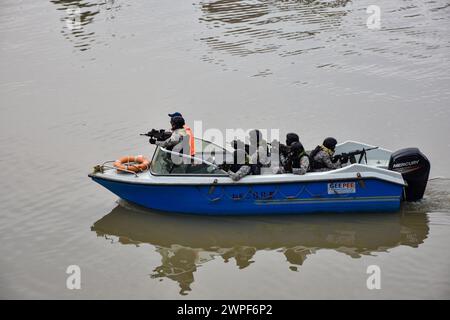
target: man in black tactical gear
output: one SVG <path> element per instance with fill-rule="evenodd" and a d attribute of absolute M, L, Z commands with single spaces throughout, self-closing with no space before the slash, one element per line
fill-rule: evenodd
<path fill-rule="evenodd" d="M 295 142 L 290 143 L 289 150 L 284 169 L 286 173 L 291 173 L 299 175 L 303 175 L 310 170 L 310 162 L 309 157 L 306 152 L 303 146 L 300 142 Z"/>
<path fill-rule="evenodd" d="M 323 144 L 318 146 L 311 152 L 310 157 L 311 163 L 312 161 L 311 167 L 313 171 L 327 171 L 343 167 L 342 164 L 346 162 L 345 159 L 334 159 L 333 157 L 337 143 L 336 139 L 332 137 L 327 137 L 323 142 Z"/>
<path fill-rule="evenodd" d="M 164 141 L 158 141 L 153 138 L 150 139 L 150 143 L 161 147 L 170 150 L 172 150 L 175 146 L 180 145 L 181 149 L 176 151 L 179 153 L 184 153 L 188 155 L 190 154 L 189 147 L 188 141 L 189 137 L 184 127 L 185 123 L 184 117 L 176 116 L 171 118 L 172 134 L 169 138 Z"/>

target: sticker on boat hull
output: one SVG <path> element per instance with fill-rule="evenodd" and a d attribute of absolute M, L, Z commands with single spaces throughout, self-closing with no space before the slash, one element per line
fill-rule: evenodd
<path fill-rule="evenodd" d="M 332 183 L 328 183 L 328 194 L 347 194 L 356 193 L 356 183 L 354 182 L 334 182 Z"/>

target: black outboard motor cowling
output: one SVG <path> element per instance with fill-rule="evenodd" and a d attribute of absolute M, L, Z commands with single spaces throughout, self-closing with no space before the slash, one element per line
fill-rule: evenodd
<path fill-rule="evenodd" d="M 405 148 L 392 153 L 390 160 L 388 169 L 402 174 L 403 178 L 407 183 L 407 187 L 405 189 L 405 193 L 406 201 L 417 201 L 423 198 L 423 197 L 428 180 L 430 169 L 430 163 L 426 156 L 417 148 Z"/>

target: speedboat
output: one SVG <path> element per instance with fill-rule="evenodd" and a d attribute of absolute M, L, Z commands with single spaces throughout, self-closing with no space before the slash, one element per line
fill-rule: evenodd
<path fill-rule="evenodd" d="M 427 184 L 430 167 L 430 161 L 416 148 L 407 148 L 394 152 L 368 144 L 352 141 L 347 141 L 336 146 L 336 154 L 357 152 L 360 156 L 358 161 L 353 161 L 341 168 L 324 172 L 309 172 L 303 175 L 285 174 L 274 174 L 270 168 L 263 168 L 260 175 L 248 175 L 236 183 L 213 161 L 217 154 L 232 155 L 232 151 L 208 141 L 196 138 L 196 155 L 189 156 L 159 147 L 155 149 L 152 159 L 147 168 L 141 172 L 131 172 L 121 167 L 112 167 L 110 161 L 96 167 L 89 177 L 124 200 L 148 208 L 156 210 L 177 213 L 207 215 L 232 215 L 297 214 L 323 212 L 377 212 L 398 211 L 402 201 L 416 201 L 422 198 Z M 192 158 L 176 165 L 170 160 L 174 157 Z"/>

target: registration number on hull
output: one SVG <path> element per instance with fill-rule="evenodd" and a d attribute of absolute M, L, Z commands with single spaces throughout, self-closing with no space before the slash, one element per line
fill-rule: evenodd
<path fill-rule="evenodd" d="M 334 182 L 332 183 L 328 183 L 328 194 L 347 194 L 356 193 L 356 183 L 354 182 Z"/>

